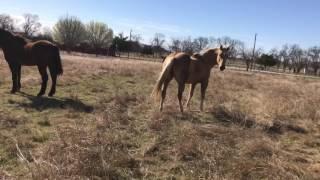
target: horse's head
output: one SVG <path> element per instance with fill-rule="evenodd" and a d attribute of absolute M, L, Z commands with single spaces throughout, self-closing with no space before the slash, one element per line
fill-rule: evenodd
<path fill-rule="evenodd" d="M 219 67 L 219 68 L 222 72 L 225 68 L 225 66 L 228 56 L 228 52 L 230 48 L 231 47 L 225 48 L 221 45 L 218 51 L 216 52 L 218 52 L 217 55 L 217 63 Z"/>
<path fill-rule="evenodd" d="M 2 47 L 4 42 L 3 43 L 4 39 L 4 31 L 1 27 L 0 29 L 0 49 Z"/>
<path fill-rule="evenodd" d="M 1 28 L 0 29 L 0 47 L 1 47 L 5 44 L 9 37 L 10 37 L 11 33 Z"/>

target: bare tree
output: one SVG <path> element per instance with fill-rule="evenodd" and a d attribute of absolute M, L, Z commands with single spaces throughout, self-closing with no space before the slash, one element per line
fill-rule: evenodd
<path fill-rule="evenodd" d="M 251 67 L 252 59 L 252 50 L 247 48 L 246 48 L 244 44 L 240 45 L 242 46 L 239 46 L 238 50 L 239 54 L 239 57 L 245 62 L 246 66 L 246 71 L 249 71 L 250 65 Z"/>
<path fill-rule="evenodd" d="M 255 54 L 255 58 L 258 58 L 264 53 L 264 49 L 262 47 L 258 47 L 260 48 L 257 48 Z"/>
<path fill-rule="evenodd" d="M 85 39 L 86 33 L 84 24 L 76 17 L 72 16 L 65 16 L 58 21 L 54 27 L 53 36 L 55 40 L 66 47 L 68 51 L 75 46 Z"/>
<path fill-rule="evenodd" d="M 195 38 L 194 41 L 194 50 L 196 51 L 200 51 L 206 47 L 207 47 L 207 46 L 209 43 L 209 39 L 206 37 L 197 37 L 199 38 Z"/>
<path fill-rule="evenodd" d="M 98 49 L 101 48 L 105 48 L 109 47 L 112 43 L 113 37 L 113 30 L 111 29 L 105 24 L 104 23 L 91 21 L 91 22 L 86 25 L 86 31 L 87 39 L 91 47 L 95 49 L 96 53 L 97 56 L 98 52 Z"/>
<path fill-rule="evenodd" d="M 120 32 L 122 33 L 120 33 L 113 38 L 113 44 L 115 47 L 116 51 L 122 52 L 129 51 L 129 43 L 128 39 L 129 37 L 124 35 L 124 33 Z"/>
<path fill-rule="evenodd" d="M 310 64 L 313 69 L 314 75 L 317 75 L 317 73 L 320 68 L 320 47 L 316 46 L 309 48 L 308 51 L 308 56 L 310 60 Z"/>
<path fill-rule="evenodd" d="M 230 46 L 229 46 L 230 48 L 228 53 L 229 57 L 229 58 L 236 59 L 238 55 L 239 56 L 241 53 L 241 49 L 244 45 L 245 43 L 239 40 L 234 40 L 234 43 Z"/>
<path fill-rule="evenodd" d="M 232 46 L 235 42 L 236 40 L 233 39 L 227 36 L 222 37 L 218 38 L 217 37 L 216 41 L 218 45 L 228 46 Z"/>
<path fill-rule="evenodd" d="M 251 70 L 256 68 L 256 60 L 259 59 L 264 52 L 264 49 L 260 47 L 260 48 L 255 49 L 254 54 L 252 56 L 251 64 L 250 68 Z M 253 52 L 253 49 L 252 50 Z"/>
<path fill-rule="evenodd" d="M 41 24 L 39 21 L 39 17 L 38 15 L 30 14 L 24 14 L 24 22 L 22 26 L 25 36 L 30 37 L 34 36 L 34 34 L 40 30 Z"/>
<path fill-rule="evenodd" d="M 283 67 L 283 72 L 285 72 L 287 67 L 290 65 L 289 49 L 288 45 L 284 45 L 280 51 L 279 54 L 279 58 L 282 63 Z"/>
<path fill-rule="evenodd" d="M 230 47 L 230 51 L 229 49 L 228 54 L 229 58 L 236 58 L 236 56 L 242 53 L 243 53 L 243 49 L 244 43 L 242 41 L 235 39 L 233 39 L 227 36 L 222 37 L 218 38 L 215 41 L 216 47 L 219 47 L 221 45 L 225 47 Z"/>
<path fill-rule="evenodd" d="M 52 29 L 48 27 L 44 27 L 42 30 L 42 32 L 35 38 L 38 39 L 43 40 L 47 40 L 52 42 L 53 41 L 52 30 Z"/>
<path fill-rule="evenodd" d="M 131 40 L 134 42 L 141 43 L 139 42 L 143 40 L 143 39 L 141 35 L 139 34 L 132 34 L 131 36 Z"/>
<path fill-rule="evenodd" d="M 165 42 L 165 35 L 164 35 L 160 33 L 156 33 L 154 36 L 153 40 L 152 41 L 152 45 L 155 53 L 158 53 L 159 56 L 161 56 L 161 51 Z"/>
<path fill-rule="evenodd" d="M 129 42 L 130 50 L 130 51 L 137 52 L 141 52 L 142 50 L 142 44 L 141 46 L 140 41 L 144 40 L 143 39 L 140 34 L 137 34 L 131 33 L 131 41 Z"/>
<path fill-rule="evenodd" d="M 158 47 L 162 47 L 165 42 L 165 35 L 164 35 L 160 33 L 156 33 L 154 36 L 153 40 L 152 42 L 153 46 Z"/>
<path fill-rule="evenodd" d="M 181 40 L 176 38 L 172 38 L 171 40 L 171 44 L 169 46 L 170 51 L 175 52 L 180 52 L 181 50 Z"/>
<path fill-rule="evenodd" d="M 12 19 L 9 15 L 5 14 L 0 14 L 0 29 L 4 29 L 10 31 L 14 31 L 15 27 L 14 21 L 13 18 Z"/>
<path fill-rule="evenodd" d="M 184 39 L 181 43 L 181 47 L 182 51 L 186 53 L 191 55 L 192 54 L 195 52 L 194 43 L 191 38 L 192 37 L 188 37 Z"/>
<path fill-rule="evenodd" d="M 291 61 L 291 65 L 294 73 L 300 73 L 300 72 L 305 65 L 305 59 L 303 58 L 304 52 L 300 47 L 299 45 L 295 44 L 293 45 L 291 45 L 289 49 L 289 56 Z"/>
<path fill-rule="evenodd" d="M 216 38 L 211 36 L 211 37 L 208 38 L 210 46 L 211 45 L 216 45 L 217 43 L 217 39 Z"/>
<path fill-rule="evenodd" d="M 271 55 L 272 55 L 273 58 L 277 60 L 277 64 L 275 65 L 277 65 L 277 69 L 279 70 L 281 65 L 280 56 L 280 54 L 277 48 L 272 48 L 269 53 Z"/>

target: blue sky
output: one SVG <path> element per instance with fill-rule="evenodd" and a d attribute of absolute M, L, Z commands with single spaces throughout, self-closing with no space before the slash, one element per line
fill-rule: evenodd
<path fill-rule="evenodd" d="M 0 13 L 7 13 L 19 19 L 25 13 L 39 14 L 43 26 L 53 26 L 60 17 L 67 14 L 77 16 L 85 22 L 92 20 L 101 21 L 106 23 L 117 32 L 121 32 L 128 33 L 131 28 L 135 34 L 140 34 L 143 38 L 144 42 L 149 42 L 155 32 L 159 32 L 165 34 L 168 40 L 172 37 L 184 37 L 211 36 L 215 37 L 228 36 L 244 41 L 249 46 L 251 46 L 254 34 L 258 32 L 258 38 L 257 45 L 267 50 L 274 47 L 280 47 L 286 43 L 296 43 L 305 48 L 315 45 L 320 45 L 320 0 L 314 0 L 225 0 L 152 0 L 85 0 L 9 0 L 1 0 Z"/>

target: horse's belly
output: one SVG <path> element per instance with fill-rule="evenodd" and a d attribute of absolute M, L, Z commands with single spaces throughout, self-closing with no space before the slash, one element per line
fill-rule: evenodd
<path fill-rule="evenodd" d="M 30 61 L 23 61 L 21 64 L 21 65 L 26 66 L 33 66 L 37 65 L 37 63 Z"/>
<path fill-rule="evenodd" d="M 196 77 L 189 77 L 186 82 L 186 84 L 193 84 L 201 82 L 202 78 Z"/>
<path fill-rule="evenodd" d="M 26 66 L 34 66 L 38 64 L 38 62 L 36 61 L 37 60 L 31 57 L 26 57 L 22 59 L 21 64 L 21 65 Z"/>
<path fill-rule="evenodd" d="M 20 65 L 25 66 L 36 66 L 38 64 L 32 64 L 30 63 L 26 64 L 28 63 L 24 63 Z"/>
<path fill-rule="evenodd" d="M 195 83 L 199 83 L 206 79 L 207 79 L 207 75 L 205 73 L 198 71 L 193 71 L 189 72 L 187 80 L 187 83 L 193 84 Z"/>

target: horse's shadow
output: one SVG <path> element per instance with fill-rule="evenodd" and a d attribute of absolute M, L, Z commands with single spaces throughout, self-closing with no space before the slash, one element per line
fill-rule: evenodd
<path fill-rule="evenodd" d="M 18 106 L 25 108 L 30 108 L 35 109 L 39 111 L 42 111 L 48 109 L 71 109 L 78 112 L 84 112 L 89 113 L 93 111 L 93 106 L 85 104 L 80 100 L 76 98 L 72 99 L 73 98 L 59 98 L 39 97 L 28 94 L 23 92 L 19 92 L 19 95 L 25 97 L 31 101 L 29 102 L 13 102 L 19 105 Z"/>

